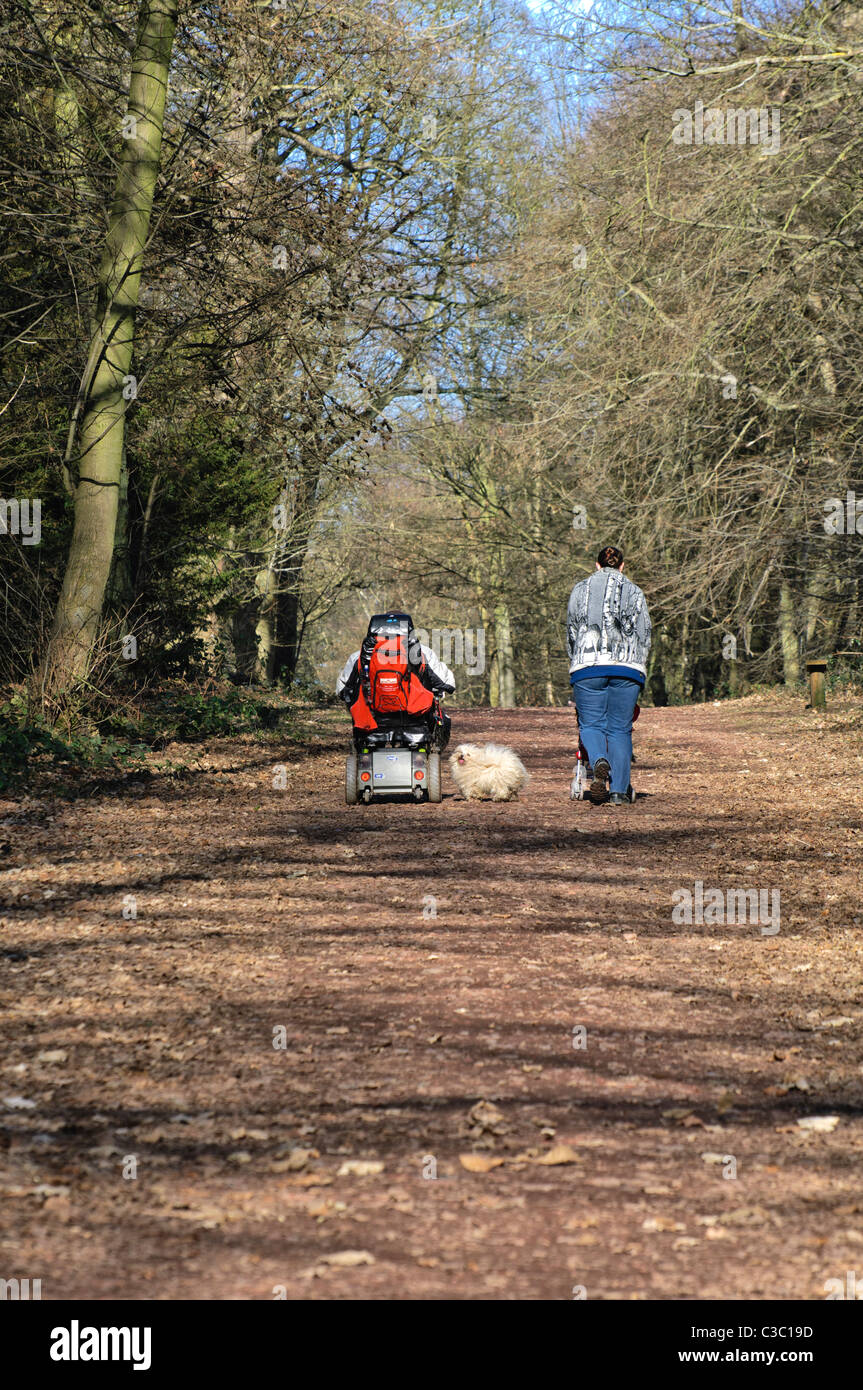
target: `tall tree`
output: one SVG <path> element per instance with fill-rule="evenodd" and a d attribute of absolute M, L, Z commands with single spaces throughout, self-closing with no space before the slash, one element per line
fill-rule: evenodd
<path fill-rule="evenodd" d="M 74 502 L 74 526 L 62 590 L 40 676 L 43 690 L 63 690 L 86 676 L 99 626 L 112 563 L 124 456 L 126 405 L 135 392 L 131 368 L 144 257 L 160 163 L 169 69 L 177 21 L 177 0 L 142 0 L 136 41 L 132 57 L 127 113 L 123 125 L 123 144 L 101 266 L 96 320 L 76 406 L 81 423 L 77 457 L 78 473 Z"/>

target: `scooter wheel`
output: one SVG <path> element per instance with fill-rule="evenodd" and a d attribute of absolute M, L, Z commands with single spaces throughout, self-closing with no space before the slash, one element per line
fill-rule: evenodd
<path fill-rule="evenodd" d="M 428 755 L 427 765 L 428 785 L 428 798 L 431 803 L 440 803 L 442 798 L 441 781 L 441 768 L 440 753 L 433 752 Z"/>
<path fill-rule="evenodd" d="M 348 805 L 355 805 L 358 801 L 358 761 L 356 752 L 351 752 L 348 756 L 346 762 L 345 785 L 345 800 Z"/>

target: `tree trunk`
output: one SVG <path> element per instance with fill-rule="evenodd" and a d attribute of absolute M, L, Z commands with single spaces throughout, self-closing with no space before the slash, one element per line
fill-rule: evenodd
<path fill-rule="evenodd" d="M 496 654 L 498 670 L 499 704 L 500 708 L 515 708 L 515 678 L 510 615 L 507 604 L 500 602 L 495 605 L 494 617 Z"/>
<path fill-rule="evenodd" d="M 735 50 L 738 57 L 742 55 L 747 46 L 747 32 L 743 25 L 742 0 L 732 0 L 732 11 L 735 23 Z"/>
<path fill-rule="evenodd" d="M 244 601 L 232 609 L 229 620 L 230 640 L 233 651 L 233 669 L 229 676 L 238 684 L 251 685 L 257 677 L 258 665 L 258 632 L 259 600 L 257 594 L 252 598 Z"/>
<path fill-rule="evenodd" d="M 550 649 L 548 639 L 545 635 L 541 642 L 541 650 L 540 654 L 544 676 L 545 698 L 546 706 L 555 706 L 555 696 L 554 683 L 552 673 Z"/>
<path fill-rule="evenodd" d="M 300 619 L 303 573 L 316 515 L 316 500 L 321 471 L 319 456 L 303 460 L 296 479 L 292 503 L 293 514 L 276 561 L 278 576 L 275 619 L 275 630 L 271 664 L 271 678 L 290 684 L 296 673 L 302 637 Z"/>
<path fill-rule="evenodd" d="M 267 568 L 259 572 L 256 578 L 256 588 L 261 596 L 256 629 L 257 650 L 256 677 L 261 684 L 271 684 L 274 677 L 276 597 L 277 591 L 277 578 L 271 563 Z"/>
<path fill-rule="evenodd" d="M 799 683 L 800 671 L 795 603 L 789 584 L 784 579 L 780 587 L 778 620 L 783 669 L 783 678 L 786 686 L 795 686 Z"/>
<path fill-rule="evenodd" d="M 134 572 L 134 598 L 139 597 L 146 579 L 150 533 L 156 496 L 161 475 L 155 473 L 152 479 L 141 524 L 138 549 Z M 222 560 L 216 567 L 221 571 L 224 565 Z"/>
<path fill-rule="evenodd" d="M 133 592 L 129 539 L 129 477 L 124 447 L 122 459 L 118 492 L 118 503 L 114 537 L 112 565 L 106 592 L 106 602 L 116 613 L 124 613 L 131 607 Z"/>
<path fill-rule="evenodd" d="M 660 655 L 663 644 L 662 636 L 658 636 L 654 641 L 649 655 L 646 685 L 650 693 L 652 703 L 659 707 L 668 706 L 668 694 L 665 682 L 662 661 Z"/>
<path fill-rule="evenodd" d="M 678 636 L 674 639 L 664 630 L 660 635 L 657 642 L 657 664 L 661 672 L 662 691 L 666 703 L 674 705 L 685 703 L 685 682 L 687 662 L 688 632 L 688 615 L 684 620 Z"/>
<path fill-rule="evenodd" d="M 805 627 L 807 651 L 815 636 L 821 614 L 823 598 L 827 586 L 829 574 L 829 569 L 826 561 L 820 560 L 811 568 L 807 577 L 807 597 L 804 610 L 806 627 Z"/>
<path fill-rule="evenodd" d="M 860 604 L 860 581 L 858 577 L 853 577 L 850 586 L 847 602 L 844 608 L 844 620 L 837 636 L 836 644 L 845 647 L 848 643 L 860 638 L 860 624 L 858 616 Z"/>
<path fill-rule="evenodd" d="M 169 66 L 177 18 L 177 0 L 142 0 L 138 31 L 132 60 L 128 107 L 129 137 L 124 139 L 100 273 L 96 332 L 92 339 L 82 386 L 83 417 L 80 431 L 79 476 L 74 498 L 74 527 L 62 590 L 41 672 L 42 689 L 64 691 L 86 676 L 102 613 L 113 557 L 124 446 L 126 400 L 143 260 L 159 166 Z"/>
<path fill-rule="evenodd" d="M 497 708 L 499 700 L 498 664 L 494 644 L 494 632 L 491 614 L 479 597 L 478 602 L 480 618 L 485 635 L 486 647 L 486 668 L 484 684 L 484 695 L 490 707 Z M 479 579 L 475 578 L 474 582 L 478 591 L 480 584 Z"/>
<path fill-rule="evenodd" d="M 280 590 L 277 601 L 276 636 L 273 660 L 273 679 L 278 678 L 288 684 L 294 679 L 300 651 L 300 599 L 299 586 L 301 579 L 301 571 L 291 571 L 289 586 Z"/>

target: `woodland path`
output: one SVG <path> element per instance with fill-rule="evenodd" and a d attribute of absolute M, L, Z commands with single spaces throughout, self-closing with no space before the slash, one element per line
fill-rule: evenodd
<path fill-rule="evenodd" d="M 863 786 L 859 706 L 837 703 L 822 717 L 774 694 L 701 707 L 645 709 L 635 732 L 637 805 L 612 811 L 568 801 L 575 724 L 570 710 L 454 711 L 454 740 L 493 738 L 518 749 L 534 779 L 517 804 L 465 804 L 446 773 L 443 805 L 343 805 L 343 712 L 306 713 L 310 743 L 285 753 L 247 738 L 169 750 L 189 774 L 128 780 L 72 800 L 2 801 L 1 1070 L 3 1277 L 42 1277 L 44 1298 L 269 1299 L 282 1287 L 289 1298 L 565 1299 L 580 1285 L 589 1299 L 825 1298 L 825 1280 L 863 1273 Z M 707 887 L 780 889 L 781 930 L 765 936 L 758 925 L 675 925 L 671 894 L 699 880 Z M 800 1119 L 836 1116 L 831 1132 L 801 1128 Z M 273 766 L 287 763 L 287 789 L 272 790 Z"/>

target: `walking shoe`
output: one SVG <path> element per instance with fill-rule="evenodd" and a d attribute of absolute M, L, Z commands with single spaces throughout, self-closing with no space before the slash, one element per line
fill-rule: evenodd
<path fill-rule="evenodd" d="M 607 784 L 611 769 L 607 758 L 600 757 L 596 762 L 593 768 L 593 780 L 590 785 L 589 794 L 592 801 L 596 804 L 601 804 L 608 800 L 609 794 Z"/>
<path fill-rule="evenodd" d="M 631 785 L 625 793 L 614 792 L 610 794 L 610 803 L 614 805 L 619 805 L 635 803 L 636 795 Z"/>

